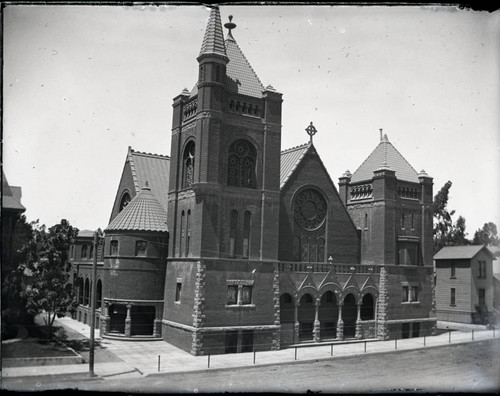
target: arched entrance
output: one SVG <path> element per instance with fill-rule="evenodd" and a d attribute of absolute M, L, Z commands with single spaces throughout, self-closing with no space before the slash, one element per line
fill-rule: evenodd
<path fill-rule="evenodd" d="M 357 310 L 356 302 L 355 298 L 353 294 L 349 293 L 344 299 L 344 303 L 342 309 L 343 333 L 345 338 L 355 337 L 356 330 Z"/>
<path fill-rule="evenodd" d="M 298 308 L 299 334 L 299 341 L 312 340 L 313 338 L 313 328 L 315 316 L 315 312 L 314 299 L 310 294 L 304 294 L 300 300 L 300 304 Z"/>
<path fill-rule="evenodd" d="M 318 313 L 318 318 L 320 322 L 320 334 L 322 339 L 331 339 L 336 338 L 338 313 L 338 309 L 337 302 L 335 294 L 331 291 L 327 291 L 322 295 Z"/>
<path fill-rule="evenodd" d="M 368 294 L 365 294 L 362 300 L 362 304 L 360 310 L 361 320 L 373 320 L 375 315 L 375 304 L 373 296 L 371 294 L 367 293 Z"/>
<path fill-rule="evenodd" d="M 109 332 L 114 333 L 125 334 L 125 322 L 127 314 L 127 307 L 124 305 L 114 304 L 109 306 L 110 325 Z"/>
<path fill-rule="evenodd" d="M 290 344 L 294 342 L 294 314 L 295 306 L 294 301 L 291 295 L 287 293 L 285 293 L 280 296 L 280 323 L 281 327 L 280 338 L 280 342 L 284 344 Z"/>

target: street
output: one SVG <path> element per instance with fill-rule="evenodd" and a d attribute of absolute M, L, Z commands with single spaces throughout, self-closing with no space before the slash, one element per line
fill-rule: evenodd
<path fill-rule="evenodd" d="M 334 358 L 318 362 L 276 365 L 271 366 L 218 370 L 178 374 L 167 374 L 151 375 L 146 377 L 124 378 L 88 379 L 83 376 L 71 378 L 36 378 L 32 377 L 3 379 L 3 389 L 31 390 L 60 389 L 68 388 L 90 391 L 117 391 L 129 393 L 144 393 L 167 392 L 190 393 L 223 392 L 271 392 L 304 393 L 308 391 L 326 393 L 375 392 L 498 392 L 500 388 L 500 340 L 489 340 L 479 342 L 407 351 L 343 358 Z"/>

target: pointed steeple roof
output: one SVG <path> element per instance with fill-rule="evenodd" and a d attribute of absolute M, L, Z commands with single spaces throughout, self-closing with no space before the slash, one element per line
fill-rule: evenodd
<path fill-rule="evenodd" d="M 226 56 L 226 50 L 224 42 L 223 31 L 221 21 L 220 12 L 218 7 L 213 7 L 211 10 L 201 49 L 199 56 L 216 54 L 217 55 Z"/>
<path fill-rule="evenodd" d="M 228 80 L 227 86 L 229 91 L 232 92 L 260 98 L 262 97 L 262 93 L 265 89 L 259 78 L 236 42 L 231 32 L 231 30 L 237 25 L 230 23 L 233 27 L 229 30 L 225 43 L 227 52 L 229 59 L 226 69 Z"/>
<path fill-rule="evenodd" d="M 394 171 L 397 179 L 416 183 L 419 183 L 418 174 L 415 170 L 402 155 L 392 144 L 388 139 L 387 135 L 384 134 L 379 144 L 360 166 L 352 175 L 351 179 L 351 183 L 355 183 L 372 180 L 374 171 L 380 168 L 390 169 Z"/>
<path fill-rule="evenodd" d="M 105 231 L 148 231 L 167 232 L 167 213 L 146 184 L 142 189 L 131 201 L 113 220 L 108 226 Z"/>

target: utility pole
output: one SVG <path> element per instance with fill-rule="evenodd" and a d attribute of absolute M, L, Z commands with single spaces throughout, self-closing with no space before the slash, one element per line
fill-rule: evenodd
<path fill-rule="evenodd" d="M 102 235 L 102 231 L 99 229 L 94 232 L 93 249 L 94 254 L 93 257 L 92 278 L 91 301 L 90 333 L 89 350 L 89 377 L 95 377 L 94 368 L 95 331 L 96 300 L 97 294 L 97 262 L 98 248 L 100 244 L 100 239 Z"/>

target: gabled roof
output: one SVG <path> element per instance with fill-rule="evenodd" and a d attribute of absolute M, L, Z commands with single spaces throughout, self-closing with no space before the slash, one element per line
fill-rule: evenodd
<path fill-rule="evenodd" d="M 21 203 L 22 192 L 21 187 L 11 186 L 9 185 L 2 168 L 2 209 L 5 210 L 19 212 L 24 212 L 26 209 Z"/>
<path fill-rule="evenodd" d="M 129 146 L 128 159 L 132 173 L 136 193 L 139 193 L 146 182 L 154 193 L 156 197 L 165 210 L 167 210 L 168 204 L 169 169 L 170 167 L 170 157 L 162 155 L 135 151 Z"/>
<path fill-rule="evenodd" d="M 445 246 L 434 255 L 434 260 L 455 259 L 471 259 L 475 257 L 478 253 L 484 249 L 485 252 L 490 255 L 494 261 L 495 257 L 487 247 L 483 245 L 471 245 L 469 246 Z"/>
<path fill-rule="evenodd" d="M 310 142 L 305 144 L 288 149 L 281 152 L 280 177 L 280 190 L 284 186 L 294 172 L 297 167 L 311 146 Z"/>
<path fill-rule="evenodd" d="M 229 58 L 229 62 L 226 67 L 227 77 L 227 86 L 229 91 L 235 93 L 261 98 L 264 90 L 264 87 L 250 64 L 246 58 L 231 34 L 228 34 L 225 42 L 226 46 L 227 54 Z"/>
<path fill-rule="evenodd" d="M 418 183 L 418 173 L 389 141 L 386 134 L 384 135 L 377 147 L 373 151 L 353 174 L 351 178 L 351 183 L 355 183 L 359 182 L 372 180 L 373 176 L 373 172 L 379 168 L 384 164 L 394 171 L 397 179 L 414 183 Z"/>
<path fill-rule="evenodd" d="M 146 185 L 114 219 L 108 226 L 105 231 L 146 231 L 167 232 L 167 213 L 160 203 L 155 197 L 150 188 Z"/>
<path fill-rule="evenodd" d="M 219 55 L 226 56 L 226 51 L 224 43 L 223 33 L 220 14 L 218 7 L 213 7 L 211 10 L 205 34 L 200 52 L 200 56 L 203 55 L 215 54 Z"/>

